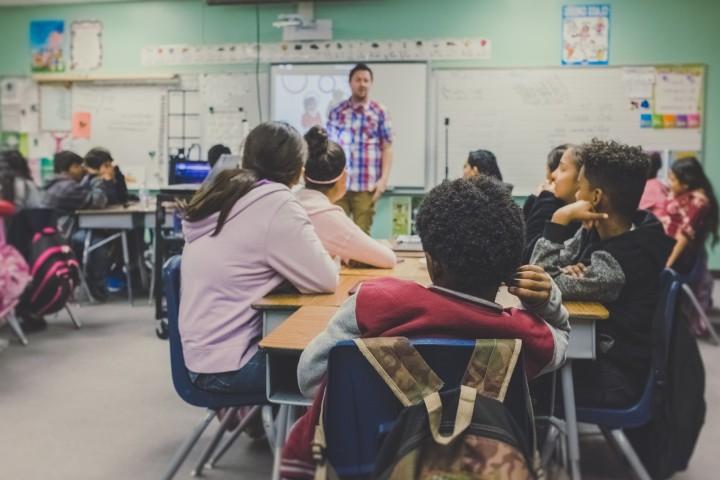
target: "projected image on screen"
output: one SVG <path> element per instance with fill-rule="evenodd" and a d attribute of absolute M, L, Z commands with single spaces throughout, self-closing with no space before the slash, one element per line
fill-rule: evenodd
<path fill-rule="evenodd" d="M 325 125 L 330 110 L 341 101 L 349 97 L 350 93 L 347 76 L 351 66 L 338 66 L 336 71 L 314 74 L 306 68 L 302 70 L 288 66 L 281 69 L 280 74 L 273 76 L 272 90 L 274 94 L 272 105 L 272 119 L 288 122 L 303 133 L 315 125 Z"/>

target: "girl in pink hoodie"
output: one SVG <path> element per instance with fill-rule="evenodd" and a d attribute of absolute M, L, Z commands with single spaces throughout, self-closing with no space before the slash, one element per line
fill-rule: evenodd
<path fill-rule="evenodd" d="M 309 156 L 305 168 L 305 188 L 297 192 L 296 196 L 307 212 L 324 246 L 331 256 L 340 258 L 346 263 L 352 261 L 380 268 L 393 268 L 396 263 L 396 257 L 392 250 L 373 239 L 361 230 L 335 203 L 345 195 L 347 188 L 346 154 L 337 143 L 328 140 L 327 130 L 315 125 L 304 135 L 309 149 Z"/>
<path fill-rule="evenodd" d="M 185 360 L 191 379 L 196 386 L 211 391 L 244 393 L 257 396 L 258 402 L 265 399 L 265 357 L 256 347 L 262 332 L 261 313 L 251 308 L 254 303 L 287 281 L 303 293 L 333 292 L 338 283 L 338 267 L 323 247 L 305 211 L 288 188 L 298 182 L 307 153 L 307 147 L 301 135 L 292 127 L 284 123 L 268 122 L 258 126 L 248 135 L 244 146 L 242 168 L 221 171 L 211 183 L 202 187 L 191 200 L 185 212 L 183 226 L 186 242 L 182 255 L 179 327 Z"/>

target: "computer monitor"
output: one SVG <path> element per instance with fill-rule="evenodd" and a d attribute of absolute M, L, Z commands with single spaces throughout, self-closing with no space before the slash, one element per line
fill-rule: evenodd
<path fill-rule="evenodd" d="M 198 161 L 180 160 L 172 159 L 170 163 L 169 182 L 170 185 L 181 184 L 198 184 L 203 182 L 210 172 L 210 167 L 208 162 L 204 161 Z"/>

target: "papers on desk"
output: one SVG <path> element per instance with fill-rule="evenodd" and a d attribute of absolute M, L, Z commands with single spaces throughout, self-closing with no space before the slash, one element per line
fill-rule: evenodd
<path fill-rule="evenodd" d="M 423 251 L 422 244 L 418 235 L 401 235 L 396 238 L 394 243 L 393 250 L 398 252 L 407 251 L 418 252 Z"/>

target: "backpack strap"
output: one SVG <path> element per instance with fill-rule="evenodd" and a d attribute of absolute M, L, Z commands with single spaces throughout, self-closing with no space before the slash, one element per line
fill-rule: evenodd
<path fill-rule="evenodd" d="M 360 338 L 354 340 L 359 350 L 388 386 L 405 408 L 422 402 L 424 398 L 442 388 L 443 382 L 429 366 L 418 352 L 405 337 L 382 337 L 378 338 Z"/>
<path fill-rule="evenodd" d="M 520 353 L 522 342 L 516 339 L 498 340 L 477 340 L 461 385 L 453 432 L 448 435 L 440 434 L 443 407 L 439 392 L 443 385 L 442 381 L 405 337 L 381 337 L 379 338 L 362 338 L 353 340 L 360 351 L 403 405 L 406 407 L 423 402 L 428 413 L 430 431 L 436 443 L 443 445 L 448 445 L 469 426 L 472 420 L 476 397 L 478 393 L 502 402 L 505 396 Z"/>
<path fill-rule="evenodd" d="M 518 339 L 485 339 L 477 341 L 461 383 L 474 389 L 480 394 L 499 401 L 503 402 L 511 379 L 521 351 L 522 341 Z"/>
<path fill-rule="evenodd" d="M 521 349 L 521 340 L 498 340 L 491 339 L 487 340 L 477 340 L 461 384 L 453 432 L 447 436 L 440 433 L 440 425 L 442 417 L 442 403 L 438 392 L 434 392 L 423 399 L 428 413 L 430 430 L 436 443 L 443 445 L 448 445 L 471 424 L 476 398 L 478 394 L 486 396 L 502 402 L 504 398 Z"/>

